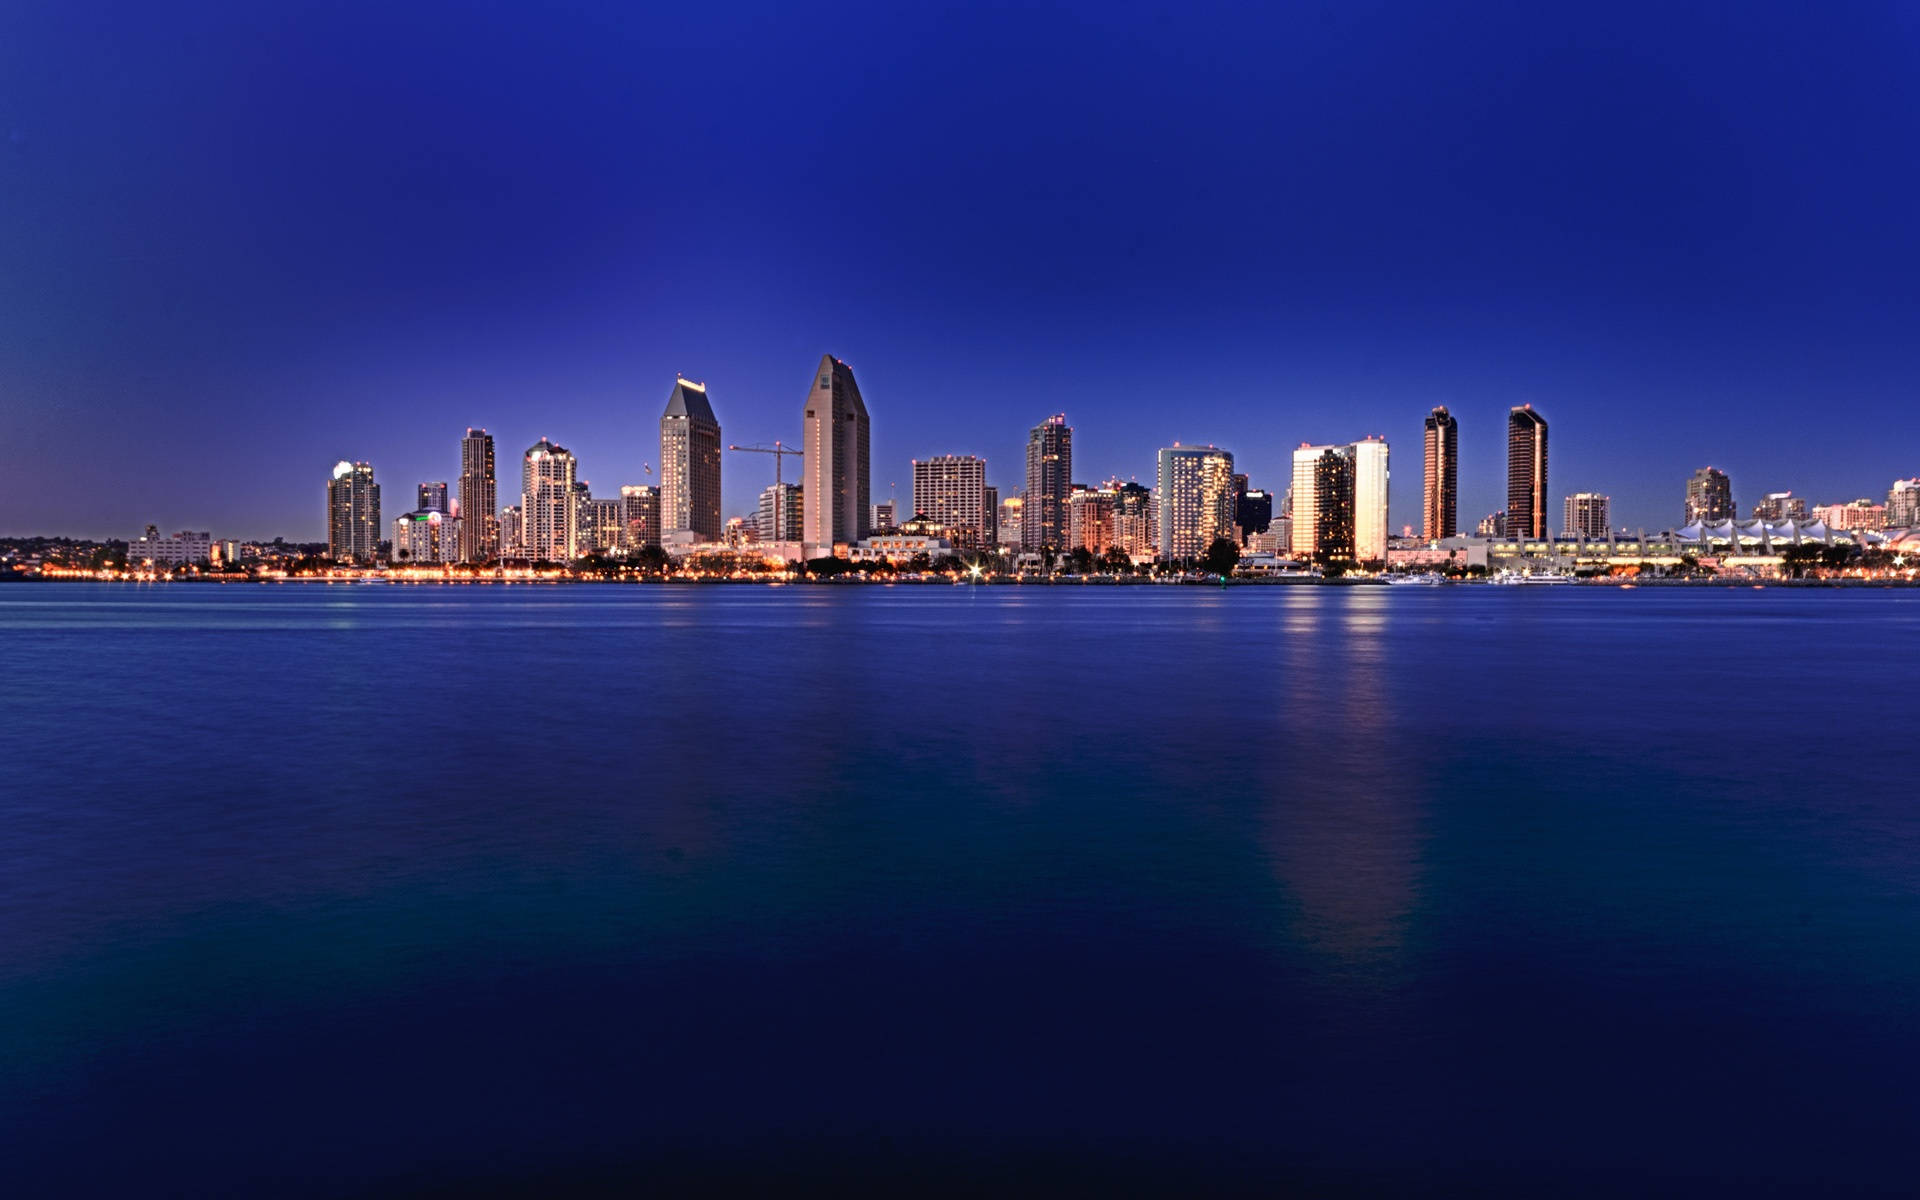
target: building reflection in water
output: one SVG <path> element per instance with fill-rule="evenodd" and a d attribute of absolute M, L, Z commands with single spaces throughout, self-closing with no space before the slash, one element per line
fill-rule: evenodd
<path fill-rule="evenodd" d="M 1419 899 L 1423 802 L 1417 755 L 1397 743 L 1395 700 L 1388 687 L 1394 599 L 1384 588 L 1292 588 L 1281 611 L 1276 716 L 1263 841 L 1272 871 L 1291 902 L 1293 938 L 1307 947 L 1357 965 L 1388 967 L 1400 956 Z"/>

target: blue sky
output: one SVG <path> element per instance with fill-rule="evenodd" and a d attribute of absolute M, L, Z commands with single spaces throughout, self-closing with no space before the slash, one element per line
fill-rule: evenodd
<path fill-rule="evenodd" d="M 1607 492 L 1623 525 L 1673 523 L 1687 473 L 1709 463 L 1730 471 L 1740 505 L 1783 487 L 1826 501 L 1884 492 L 1893 477 L 1920 474 L 1916 433 L 1920 11 L 1895 5 L 906 5 L 104 4 L 75 0 L 0 11 L 0 533 L 128 534 L 151 522 L 239 536 L 321 537 L 327 468 L 340 457 L 371 460 L 397 513 L 418 480 L 451 478 L 466 425 L 491 428 L 511 479 L 519 450 L 544 435 L 573 448 L 597 491 L 644 480 L 675 371 L 707 381 L 728 441 L 798 440 L 805 385 L 823 351 L 853 364 L 873 418 L 874 495 L 907 489 L 913 456 L 983 453 L 994 483 L 1017 488 L 1026 428 L 1059 410 L 1075 425 L 1077 478 L 1151 477 L 1154 449 L 1177 440 L 1226 445 L 1258 485 L 1281 487 L 1294 444 L 1384 434 L 1394 446 L 1394 526 L 1418 520 L 1421 418 L 1442 402 L 1461 419 L 1463 521 L 1504 503 L 1504 410 L 1531 402 L 1552 422 L 1552 492 Z M 773 474 L 764 456 L 728 456 L 726 509 L 744 512 Z"/>

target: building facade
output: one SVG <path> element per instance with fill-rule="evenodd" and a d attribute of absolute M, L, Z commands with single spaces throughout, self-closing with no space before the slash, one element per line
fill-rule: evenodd
<path fill-rule="evenodd" d="M 1888 528 L 1911 528 L 1920 526 L 1920 478 L 1895 480 L 1888 495 L 1886 520 Z"/>
<path fill-rule="evenodd" d="M 1445 406 L 1436 406 L 1425 421 L 1423 507 L 1422 536 L 1429 541 L 1454 536 L 1457 532 L 1458 435 L 1457 421 Z"/>
<path fill-rule="evenodd" d="M 1832 528 L 1852 532 L 1880 531 L 1888 527 L 1887 506 L 1875 503 L 1870 498 L 1861 498 L 1854 501 L 1840 504 L 1816 506 L 1811 510 L 1812 521 Z"/>
<path fill-rule="evenodd" d="M 1023 520 L 1024 500 L 1022 496 L 1016 495 L 1003 498 L 1000 502 L 996 523 L 998 544 L 1004 547 L 1019 548 L 1023 546 Z"/>
<path fill-rule="evenodd" d="M 543 438 L 524 452 L 520 512 L 520 555 L 534 560 L 568 562 L 578 556 L 578 535 L 576 517 L 576 462 L 571 452 Z"/>
<path fill-rule="evenodd" d="M 1304 445 L 1295 450 L 1292 493 L 1291 546 L 1295 558 L 1329 561 L 1385 562 L 1387 548 L 1389 489 L 1389 450 L 1386 441 L 1371 437 L 1356 443 L 1324 446 Z"/>
<path fill-rule="evenodd" d="M 643 485 L 629 485 L 621 487 L 622 548 L 630 552 L 637 551 L 648 546 L 660 546 L 662 537 L 660 493 L 658 487 Z"/>
<path fill-rule="evenodd" d="M 664 536 L 688 535 L 691 542 L 719 542 L 722 533 L 721 462 L 721 430 L 704 385 L 680 378 L 671 392 L 660 422 L 661 485 L 660 490 Z"/>
<path fill-rule="evenodd" d="M 758 500 L 756 522 L 757 533 L 760 540 L 766 542 L 802 542 L 804 537 L 803 509 L 803 489 L 801 485 L 781 483 L 775 483 L 762 491 Z"/>
<path fill-rule="evenodd" d="M 830 354 L 823 356 L 812 378 L 803 410 L 803 540 L 809 557 L 832 556 L 835 545 L 851 545 L 866 537 L 870 529 L 870 430 L 868 412 L 851 368 Z"/>
<path fill-rule="evenodd" d="M 1067 504 L 1071 490 L 1072 456 L 1072 430 L 1063 414 L 1056 414 L 1031 429 L 1027 449 L 1026 484 L 1020 522 L 1022 548 L 1031 551 L 1065 548 L 1069 531 Z"/>
<path fill-rule="evenodd" d="M 1505 535 L 1519 537 L 1543 537 L 1547 535 L 1548 457 L 1548 430 L 1546 421 L 1527 404 L 1510 410 L 1508 428 L 1508 498 L 1505 527 Z"/>
<path fill-rule="evenodd" d="M 1564 500 L 1563 531 L 1570 535 L 1586 538 L 1606 538 L 1610 525 L 1610 497 L 1593 493 L 1575 493 Z"/>
<path fill-rule="evenodd" d="M 472 563 L 484 562 L 498 557 L 500 542 L 498 519 L 495 512 L 497 502 L 494 441 L 485 429 L 468 428 L 461 444 L 461 470 L 459 488 L 459 512 L 463 519 L 460 528 L 460 561 Z"/>
<path fill-rule="evenodd" d="M 943 455 L 927 460 L 913 460 L 912 490 L 914 514 L 944 527 L 955 548 L 972 549 L 987 545 L 992 521 L 987 499 L 986 460 L 970 455 Z"/>
<path fill-rule="evenodd" d="M 518 558 L 525 557 L 522 509 L 518 504 L 501 509 L 497 521 L 499 543 L 498 551 L 501 558 Z"/>
<path fill-rule="evenodd" d="M 393 524 L 390 557 L 393 563 L 406 565 L 448 564 L 459 561 L 458 520 L 440 510 L 423 508 L 396 518 Z"/>
<path fill-rule="evenodd" d="M 1810 515 L 1807 503 L 1804 498 L 1794 496 L 1791 491 L 1767 493 L 1754 508 L 1752 515 L 1754 520 L 1772 523 L 1791 521 L 1803 522 L 1809 519 Z"/>
<path fill-rule="evenodd" d="M 334 466 L 328 485 L 328 531 L 329 557 L 336 561 L 371 564 L 377 560 L 382 529 L 380 515 L 380 491 L 369 463 L 341 461 Z"/>
<path fill-rule="evenodd" d="M 898 527 L 896 501 L 890 500 L 873 503 L 868 532 L 891 531 Z"/>
<path fill-rule="evenodd" d="M 1155 489 L 1158 500 L 1158 556 L 1165 562 L 1189 561 L 1205 555 L 1217 537 L 1236 541 L 1233 456 L 1229 452 L 1213 447 L 1175 446 L 1159 450 Z"/>
<path fill-rule="evenodd" d="M 616 549 L 623 545 L 624 537 L 624 504 L 620 498 L 595 498 L 588 495 L 576 501 L 576 516 L 578 549 L 581 554 Z"/>
<path fill-rule="evenodd" d="M 155 525 L 148 525 L 141 537 L 129 540 L 126 561 L 129 568 L 152 567 L 167 567 L 210 562 L 213 557 L 213 540 L 209 531 L 182 531 L 163 538 Z"/>
<path fill-rule="evenodd" d="M 1077 485 L 1069 494 L 1068 511 L 1069 517 L 1068 550 L 1084 548 L 1097 556 L 1102 553 L 1112 544 L 1113 532 L 1114 492 L 1111 485 L 1095 489 Z"/>
<path fill-rule="evenodd" d="M 1138 561 L 1158 554 L 1158 521 L 1153 490 L 1137 482 L 1130 481 L 1113 485 L 1112 543 Z"/>
<path fill-rule="evenodd" d="M 1718 469 L 1708 466 L 1695 471 L 1686 484 L 1683 526 L 1699 523 L 1716 524 L 1733 519 L 1736 515 L 1729 477 Z"/>

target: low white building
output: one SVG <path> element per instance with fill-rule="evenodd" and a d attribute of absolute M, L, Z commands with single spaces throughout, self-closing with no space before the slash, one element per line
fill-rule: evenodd
<path fill-rule="evenodd" d="M 157 527 L 149 525 L 142 537 L 130 541 L 128 545 L 127 563 L 130 568 L 151 567 L 170 567 L 192 563 L 207 563 L 211 560 L 213 540 L 209 531 L 183 531 L 167 537 L 160 537 Z"/>
<path fill-rule="evenodd" d="M 397 518 L 393 525 L 391 559 L 394 563 L 410 565 L 445 564 L 459 561 L 459 540 L 458 531 L 461 519 L 436 510 L 420 510 Z"/>

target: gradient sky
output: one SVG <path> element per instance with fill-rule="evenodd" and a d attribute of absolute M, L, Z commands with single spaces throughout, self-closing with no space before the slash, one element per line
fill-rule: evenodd
<path fill-rule="evenodd" d="M 1177 440 L 1225 445 L 1258 486 L 1283 487 L 1292 446 L 1383 433 L 1393 444 L 1393 527 L 1418 521 L 1421 418 L 1444 402 L 1462 423 L 1461 517 L 1467 524 L 1504 502 L 1504 410 L 1531 401 L 1552 423 L 1552 496 L 1603 490 L 1625 526 L 1675 524 L 1686 474 L 1708 462 L 1729 471 L 1743 511 L 1762 491 L 1791 488 L 1820 502 L 1885 492 L 1893 477 L 1920 474 L 1920 7 L 1895 4 L 1179 4 L 752 5 L 599 3 L 58 3 L 0 8 L 0 532 L 128 537 L 149 522 L 242 537 L 324 537 L 324 481 L 337 458 L 372 461 L 391 515 L 410 507 L 416 481 L 453 478 L 466 425 L 492 429 L 509 480 L 526 445 L 546 435 L 573 449 L 598 493 L 643 480 L 676 371 L 707 381 L 728 442 L 799 441 L 801 403 L 821 352 L 852 363 L 872 414 L 874 498 L 909 489 L 911 457 L 978 452 L 1001 487 L 1019 487 L 1025 430 L 1057 410 L 1076 427 L 1076 478 L 1152 477 L 1154 449 Z M 741 513 L 773 475 L 769 458 L 727 456 L 725 508 Z"/>

